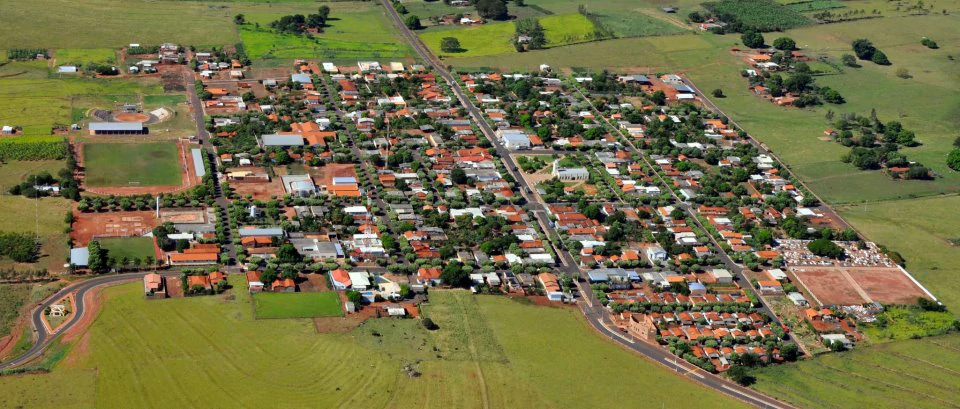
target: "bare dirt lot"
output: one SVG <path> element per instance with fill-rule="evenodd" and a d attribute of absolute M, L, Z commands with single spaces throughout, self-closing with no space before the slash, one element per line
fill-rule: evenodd
<path fill-rule="evenodd" d="M 331 185 L 334 177 L 349 177 L 358 178 L 353 164 L 328 164 L 320 167 L 312 167 L 308 169 L 308 173 L 312 175 L 317 185 Z"/>
<path fill-rule="evenodd" d="M 177 224 L 200 223 L 206 223 L 206 211 L 202 209 L 161 209 L 161 222 L 165 223 L 168 222 Z"/>
<path fill-rule="evenodd" d="M 910 304 L 915 303 L 917 298 L 926 296 L 923 290 L 911 281 L 909 277 L 898 268 L 882 267 L 801 267 L 791 269 L 802 285 L 807 288 L 816 301 L 823 305 L 858 305 L 873 302 L 878 302 L 886 304 Z"/>
<path fill-rule="evenodd" d="M 83 213 L 75 210 L 73 228 L 71 235 L 77 246 L 86 245 L 93 237 L 117 237 L 138 236 L 146 233 L 158 226 L 160 222 L 152 211 L 138 211 L 95 213 Z"/>
<path fill-rule="evenodd" d="M 250 194 L 256 200 L 269 200 L 273 196 L 282 196 L 284 192 L 281 181 L 278 177 L 268 182 L 251 182 L 229 181 L 230 187 L 237 194 L 243 198 Z"/>

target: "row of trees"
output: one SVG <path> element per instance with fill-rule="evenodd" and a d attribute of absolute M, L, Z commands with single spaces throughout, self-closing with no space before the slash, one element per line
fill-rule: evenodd
<path fill-rule="evenodd" d="M 39 243 L 33 235 L 15 232 L 0 232 L 0 257 L 4 257 L 20 263 L 28 263 L 35 262 L 39 256 Z"/>
<path fill-rule="evenodd" d="M 852 47 L 857 57 L 861 60 L 868 60 L 880 65 L 891 65 L 891 63 L 885 54 L 874 46 L 868 39 L 857 39 L 852 42 Z"/>
<path fill-rule="evenodd" d="M 319 30 L 326 26 L 326 22 L 329 18 L 330 10 L 329 6 L 324 5 L 319 7 L 317 13 L 309 14 L 305 16 L 301 14 L 289 15 L 283 16 L 279 19 L 271 22 L 269 26 L 279 32 L 300 35 L 310 29 Z"/>
<path fill-rule="evenodd" d="M 10 60 L 29 60 L 36 59 L 39 55 L 46 59 L 47 55 L 47 50 L 40 48 L 12 48 L 7 50 L 7 58 Z"/>

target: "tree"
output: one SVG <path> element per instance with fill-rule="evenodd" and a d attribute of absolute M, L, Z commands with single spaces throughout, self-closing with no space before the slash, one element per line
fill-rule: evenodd
<path fill-rule="evenodd" d="M 891 63 L 888 59 L 886 55 L 880 50 L 875 50 L 872 55 L 871 61 L 879 65 L 891 65 Z"/>
<path fill-rule="evenodd" d="M 289 243 L 285 243 L 279 247 L 276 254 L 277 258 L 280 263 L 297 263 L 302 261 L 302 257 L 293 245 Z"/>
<path fill-rule="evenodd" d="M 843 257 L 845 253 L 843 249 L 828 239 L 824 238 L 819 238 L 821 239 L 814 240 L 808 243 L 807 248 L 814 254 L 821 257 L 827 257 L 837 259 Z"/>
<path fill-rule="evenodd" d="M 431 331 L 439 329 L 439 327 L 432 319 L 428 317 L 424 317 L 421 322 L 423 327 L 426 329 Z"/>
<path fill-rule="evenodd" d="M 651 94 L 651 101 L 657 105 L 664 105 L 666 102 L 666 95 L 663 91 L 659 90 Z"/>
<path fill-rule="evenodd" d="M 463 50 L 460 43 L 458 39 L 454 37 L 444 37 L 441 41 L 441 51 L 451 53 L 462 52 Z"/>
<path fill-rule="evenodd" d="M 852 42 L 852 47 L 857 57 L 862 60 L 867 60 L 871 59 L 876 49 L 870 41 L 866 39 L 857 39 Z"/>
<path fill-rule="evenodd" d="M 780 353 L 783 358 L 788 361 L 795 361 L 799 357 L 800 353 L 798 347 L 795 343 L 785 343 L 780 349 Z"/>
<path fill-rule="evenodd" d="M 765 41 L 761 33 L 751 30 L 742 34 L 741 41 L 744 46 L 752 48 L 761 48 L 765 45 Z"/>
<path fill-rule="evenodd" d="M 719 89 L 715 89 L 712 91 L 712 95 L 717 98 L 724 98 L 725 96 L 722 90 L 718 88 Z"/>
<path fill-rule="evenodd" d="M 234 18 L 234 23 L 237 25 L 242 25 L 246 24 L 245 15 L 243 14 L 236 14 Z"/>
<path fill-rule="evenodd" d="M 101 273 L 107 271 L 108 267 L 106 260 L 106 252 L 97 240 L 92 240 L 88 245 L 89 258 L 88 259 L 88 268 L 95 273 Z"/>
<path fill-rule="evenodd" d="M 931 49 L 935 49 L 939 48 L 937 43 L 931 39 L 925 37 L 921 39 L 921 44 Z"/>
<path fill-rule="evenodd" d="M 405 20 L 405 24 L 409 29 L 414 30 L 418 30 L 423 28 L 420 19 L 417 15 L 408 15 Z"/>
<path fill-rule="evenodd" d="M 857 63 L 856 58 L 854 55 L 848 54 L 843 54 L 841 58 L 842 63 L 847 66 L 852 67 L 860 67 Z"/>
<path fill-rule="evenodd" d="M 360 306 L 363 302 L 363 298 L 362 294 L 358 291 L 354 290 L 350 290 L 346 292 L 346 296 L 349 301 L 354 303 L 354 304 Z"/>
<path fill-rule="evenodd" d="M 733 365 L 724 373 L 732 380 L 743 386 L 748 386 L 752 384 L 756 381 L 755 377 L 749 374 L 747 367 L 740 365 Z"/>
<path fill-rule="evenodd" d="M 792 39 L 788 37 L 781 37 L 774 40 L 773 45 L 776 49 L 787 51 L 790 51 L 796 49 L 796 42 Z"/>
<path fill-rule="evenodd" d="M 464 170 L 460 168 L 455 168 L 450 172 L 451 180 L 454 184 L 465 184 L 468 182 L 468 178 Z"/>
<path fill-rule="evenodd" d="M 500 20 L 506 20 L 509 16 L 507 6 L 504 0 L 477 0 L 475 7 L 480 17 L 487 19 Z"/>
<path fill-rule="evenodd" d="M 956 171 L 960 171 L 960 148 L 952 150 L 949 154 L 946 161 L 949 168 Z"/>

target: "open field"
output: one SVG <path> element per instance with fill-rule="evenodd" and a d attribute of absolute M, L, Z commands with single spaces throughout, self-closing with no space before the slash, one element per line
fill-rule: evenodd
<path fill-rule="evenodd" d="M 100 100 L 112 96 L 125 96 L 117 99 L 128 100 L 141 93 L 160 94 L 162 90 L 158 80 L 154 78 L 124 79 L 104 79 L 82 78 L 49 79 L 39 76 L 33 63 L 23 63 L 15 62 L 3 67 L 15 75 L 0 78 L 0 123 L 23 126 L 25 135 L 49 135 L 51 126 L 55 124 L 68 125 L 79 119 L 73 114 L 78 111 L 82 119 L 84 110 L 95 107 L 83 103 L 87 95 L 96 94 Z"/>
<path fill-rule="evenodd" d="M 173 143 L 86 143 L 83 147 L 83 154 L 85 170 L 85 185 L 93 187 L 118 186 L 126 187 L 133 183 L 139 186 L 168 185 L 179 185 L 181 181 L 181 174 L 178 159 L 178 146 Z"/>
<path fill-rule="evenodd" d="M 17 318 L 22 307 L 29 301 L 32 285 L 30 284 L 0 284 L 0 339 L 10 334 L 11 329 L 14 322 Z"/>
<path fill-rule="evenodd" d="M 51 374 L 0 377 L 0 405 L 7 407 L 151 407 L 158 402 L 180 408 L 220 406 L 229 407 L 376 407 L 477 408 L 536 407 L 541 408 L 621 406 L 623 389 L 644 391 L 642 404 L 676 409 L 691 401 L 710 401 L 713 407 L 743 407 L 737 402 L 707 391 L 617 347 L 587 329 L 578 310 L 523 305 L 505 298 L 473 297 L 465 292 L 450 295 L 436 294 L 438 307 L 449 306 L 451 314 L 436 316 L 441 329 L 429 333 L 415 320 L 374 319 L 354 331 L 340 334 L 317 334 L 310 320 L 253 320 L 248 293 L 236 290 L 236 300 L 215 296 L 145 302 L 139 282 L 105 290 L 105 305 L 92 327 Z M 421 377 L 409 378 L 400 369 L 418 359 Z M 244 287 L 243 276 L 229 277 L 235 288 Z M 444 333 L 465 328 L 470 337 Z M 59 388 L 49 387 L 52 379 L 64 385 Z M 271 394 L 253 385 L 268 385 Z M 476 353 L 461 350 L 472 344 Z M 478 321 L 464 322 L 466 316 Z"/>
<path fill-rule="evenodd" d="M 492 23 L 479 26 L 466 28 L 427 32 L 420 35 L 421 40 L 430 48 L 433 53 L 439 56 L 473 57 L 511 53 L 518 54 L 511 42 L 516 26 L 512 23 Z M 462 51 L 452 54 L 441 51 L 440 44 L 444 37 L 457 38 L 460 43 Z"/>
<path fill-rule="evenodd" d="M 926 311 L 920 308 L 900 307 L 891 307 L 884 312 L 882 318 L 886 322 L 863 325 L 862 329 L 872 342 L 882 342 L 892 340 L 905 340 L 943 334 L 952 329 L 956 318 L 951 312 Z"/>
<path fill-rule="evenodd" d="M 17 263 L 7 260 L 0 261 L 0 268 L 15 268 L 23 270 L 33 270 L 45 268 L 51 271 L 61 271 L 68 255 L 67 236 L 64 232 L 66 226 L 65 217 L 72 203 L 67 200 L 55 197 L 42 198 L 38 200 L 25 198 L 18 196 L 2 195 L 0 199 L 0 227 L 0 231 L 32 233 L 39 233 L 41 248 L 41 254 L 37 263 L 29 264 Z"/>
<path fill-rule="evenodd" d="M 98 63 L 101 64 L 116 64 L 117 60 L 116 50 L 109 48 L 94 48 L 92 49 L 60 49 L 55 51 L 54 57 L 57 65 Z"/>
<path fill-rule="evenodd" d="M 114 258 L 118 261 L 125 257 L 131 261 L 135 258 L 142 260 L 149 256 L 156 257 L 156 253 L 154 245 L 153 238 L 147 237 L 128 237 L 124 238 L 103 238 L 99 239 L 102 248 L 108 250 L 108 257 Z"/>
<path fill-rule="evenodd" d="M 878 301 L 883 304 L 914 304 L 918 298 L 927 296 L 922 289 L 916 285 L 904 274 L 898 268 L 878 267 L 815 267 L 803 266 L 790 268 L 798 279 L 811 293 L 821 305 L 860 305 Z"/>
<path fill-rule="evenodd" d="M 272 318 L 305 318 L 339 316 L 343 314 L 340 305 L 340 300 L 337 293 L 328 291 L 323 292 L 277 293 L 259 293 L 252 296 L 255 307 L 255 315 L 257 319 Z M 233 290 L 236 291 L 243 291 L 243 287 Z"/>
<path fill-rule="evenodd" d="M 140 236 L 147 233 L 160 224 L 153 211 L 122 211 L 124 212 L 84 213 L 76 211 L 71 235 L 77 246 L 86 246 L 91 239 L 107 237 L 125 237 Z"/>
<path fill-rule="evenodd" d="M 260 29 L 250 24 L 239 29 L 246 51 L 251 58 L 266 59 L 317 58 L 355 63 L 357 59 L 405 58 L 412 56 L 412 50 L 398 37 L 395 29 L 386 18 L 384 9 L 375 3 L 346 2 L 328 4 L 331 8 L 331 17 L 322 33 L 314 35 L 312 39 L 302 36 L 274 33 L 268 27 L 270 22 L 288 13 L 273 10 L 246 14 L 247 20 L 253 24 L 260 24 Z"/>
<path fill-rule="evenodd" d="M 6 193 L 9 188 L 22 182 L 29 176 L 43 172 L 47 172 L 56 177 L 57 173 L 65 167 L 65 162 L 56 160 L 41 160 L 39 161 L 12 161 L 0 164 L 0 191 Z"/>
<path fill-rule="evenodd" d="M 960 313 L 960 249 L 949 241 L 960 238 L 960 221 L 955 217 L 956 209 L 960 208 L 960 196 L 946 196 L 884 202 L 865 205 L 839 207 L 840 214 L 871 239 L 886 244 L 889 248 L 902 254 L 906 261 L 906 268 L 951 310 L 955 314 Z"/>
<path fill-rule="evenodd" d="M 793 364 L 768 367 L 755 372 L 758 381 L 755 387 L 761 391 L 775 395 L 802 407 L 833 408 L 866 407 L 880 409 L 891 408 L 940 408 L 956 406 L 955 390 L 960 389 L 960 373 L 955 370 L 960 364 L 957 352 L 960 348 L 960 333 L 940 337 L 887 343 L 849 352 L 825 355 Z"/>

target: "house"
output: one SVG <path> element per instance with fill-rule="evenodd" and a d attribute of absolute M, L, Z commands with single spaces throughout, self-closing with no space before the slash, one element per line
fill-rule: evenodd
<path fill-rule="evenodd" d="M 301 135 L 279 134 L 265 134 L 258 137 L 258 142 L 261 148 L 276 147 L 304 146 L 304 139 Z"/>
<path fill-rule="evenodd" d="M 732 283 L 733 279 L 733 275 L 729 271 L 725 269 L 713 269 L 710 273 L 714 278 L 718 284 L 728 284 Z"/>
<path fill-rule="evenodd" d="M 264 283 L 261 282 L 259 273 L 256 271 L 246 271 L 246 278 L 248 285 L 248 289 L 250 293 L 261 292 L 264 288 Z"/>
<path fill-rule="evenodd" d="M 217 264 L 219 260 L 219 256 L 218 253 L 209 252 L 211 253 L 169 253 L 167 256 L 167 260 L 169 264 L 174 266 L 191 265 L 208 265 Z"/>
<path fill-rule="evenodd" d="M 148 133 L 148 129 L 144 127 L 143 122 L 91 122 L 88 126 L 90 136 L 91 135 L 140 135 Z"/>
<path fill-rule="evenodd" d="M 302 84 L 312 84 L 312 79 L 310 75 L 301 73 L 296 73 L 298 74 L 292 74 L 291 77 L 291 81 L 295 83 Z"/>
<path fill-rule="evenodd" d="M 274 292 L 296 292 L 296 282 L 292 278 L 278 279 L 271 283 L 271 290 Z"/>
<path fill-rule="evenodd" d="M 213 288 L 211 283 L 210 276 L 206 275 L 190 275 L 186 277 L 187 289 L 196 287 L 200 287 L 206 290 L 210 290 Z"/>
<path fill-rule="evenodd" d="M 63 66 L 59 66 L 58 69 L 58 73 L 61 74 L 73 74 L 78 73 L 78 67 L 71 65 L 65 65 Z"/>
<path fill-rule="evenodd" d="M 442 272 L 440 268 L 435 267 L 425 268 L 427 267 L 422 267 L 418 269 L 417 276 L 417 283 L 422 285 L 429 286 L 437 286 L 443 283 L 441 277 Z"/>
<path fill-rule="evenodd" d="M 635 271 L 631 271 L 620 268 L 604 268 L 600 269 L 595 269 L 588 272 L 588 278 L 591 284 L 601 283 L 606 284 L 612 289 L 628 289 L 632 287 L 632 282 L 640 282 L 640 277 Z"/>
<path fill-rule="evenodd" d="M 166 294 L 165 278 L 159 274 L 155 273 L 149 273 L 143 277 L 145 296 L 164 297 Z"/>
<path fill-rule="evenodd" d="M 783 294 L 783 289 L 782 284 L 778 281 L 772 280 L 763 280 L 758 282 L 759 292 L 766 294 Z"/>
<path fill-rule="evenodd" d="M 346 290 L 351 288 L 352 282 L 350 277 L 350 273 L 343 269 L 338 269 L 331 271 L 329 276 L 332 286 L 337 290 Z"/>
<path fill-rule="evenodd" d="M 656 341 L 657 333 L 657 327 L 651 316 L 647 314 L 631 314 L 627 326 L 627 330 L 629 334 L 637 338 L 652 342 Z"/>
<path fill-rule="evenodd" d="M 544 289 L 545 294 L 550 301 L 564 301 L 565 297 L 556 275 L 547 272 L 538 274 L 537 279 Z"/>
<path fill-rule="evenodd" d="M 523 150 L 530 149 L 532 144 L 528 136 L 524 132 L 516 130 L 498 130 L 497 133 L 507 149 L 514 150 Z"/>
<path fill-rule="evenodd" d="M 285 192 L 295 197 L 311 197 L 316 193 L 317 189 L 310 175 L 282 175 L 281 178 Z"/>
<path fill-rule="evenodd" d="M 89 260 L 89 251 L 87 247 L 81 248 L 72 248 L 70 252 L 70 264 L 75 267 L 84 268 L 88 266 Z"/>
<path fill-rule="evenodd" d="M 665 250 L 658 246 L 651 246 L 646 249 L 646 254 L 648 258 L 651 262 L 661 261 L 665 261 L 669 258 L 669 254 Z"/>
<path fill-rule="evenodd" d="M 853 347 L 853 343 L 847 338 L 845 334 L 821 334 L 820 337 L 824 344 L 828 346 L 836 342 L 841 343 L 845 349 L 849 349 Z"/>
<path fill-rule="evenodd" d="M 350 272 L 349 275 L 350 280 L 352 283 L 351 288 L 358 291 L 363 291 L 367 290 L 371 287 L 370 274 L 364 271 L 365 272 Z"/>
<path fill-rule="evenodd" d="M 800 306 L 808 306 L 809 304 L 808 300 L 799 292 L 792 292 L 787 294 L 787 296 L 795 305 Z"/>

